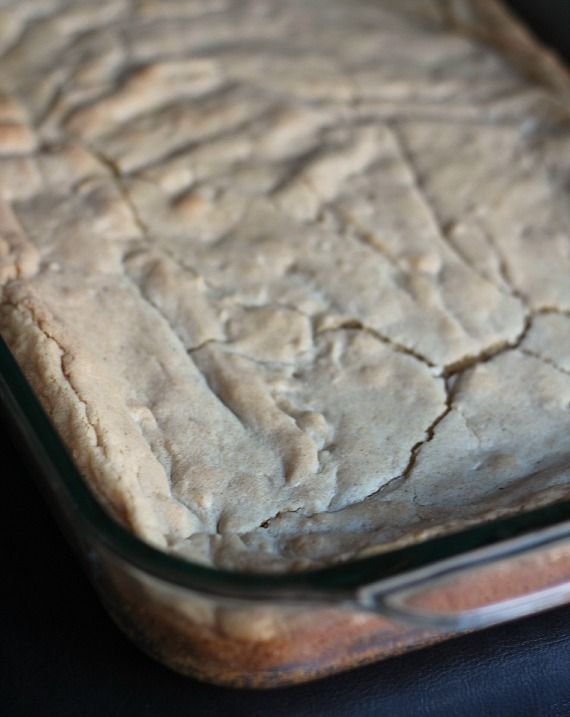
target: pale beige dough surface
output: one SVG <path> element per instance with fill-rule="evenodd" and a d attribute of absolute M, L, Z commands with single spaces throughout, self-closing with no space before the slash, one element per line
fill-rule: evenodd
<path fill-rule="evenodd" d="M 148 541 L 193 559 L 241 569 L 291 570 L 342 559 L 475 520 L 564 495 L 570 475 L 570 135 L 564 91 L 528 79 L 512 59 L 448 27 L 440 11 L 452 2 L 249 0 L 27 1 L 2 4 L 0 76 L 0 328 L 86 477 L 110 510 Z"/>

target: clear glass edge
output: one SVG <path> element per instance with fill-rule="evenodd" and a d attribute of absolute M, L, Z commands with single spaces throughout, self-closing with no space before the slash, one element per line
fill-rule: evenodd
<path fill-rule="evenodd" d="M 359 603 L 369 609 L 409 624 L 455 631 L 469 629 L 479 629 L 570 602 L 570 579 L 551 586 L 541 588 L 475 608 L 469 608 L 456 612 L 444 612 L 413 608 L 405 601 L 421 592 L 444 586 L 449 583 L 450 578 L 456 578 L 468 572 L 524 556 L 542 554 L 553 548 L 570 545 L 570 520 L 561 524 L 513 539 L 504 540 L 494 545 L 474 550 L 459 556 L 441 560 L 436 563 L 401 575 L 371 583 L 357 591 Z"/>
<path fill-rule="evenodd" d="M 0 406 L 14 432 L 23 444 L 45 480 L 63 496 L 85 532 L 107 549 L 131 565 L 164 581 L 205 594 L 232 598 L 280 601 L 302 600 L 323 603 L 350 603 L 365 609 L 371 609 L 361 597 L 361 591 L 373 583 L 376 588 L 385 581 L 414 575 L 425 568 L 429 576 L 441 561 L 465 559 L 465 568 L 475 564 L 466 557 L 473 551 L 494 548 L 493 554 L 508 555 L 500 546 L 511 539 L 524 536 L 528 549 L 540 544 L 540 529 L 558 526 L 563 534 L 565 521 L 570 520 L 570 501 L 562 501 L 511 516 L 482 523 L 467 529 L 432 538 L 398 549 L 328 567 L 283 574 L 236 572 L 198 564 L 166 553 L 143 541 L 113 518 L 99 503 L 76 467 L 67 450 L 5 342 L 0 336 Z M 373 609 L 382 611 L 377 604 Z"/>

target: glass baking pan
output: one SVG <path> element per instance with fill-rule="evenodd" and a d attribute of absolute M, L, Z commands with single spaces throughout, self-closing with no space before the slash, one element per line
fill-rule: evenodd
<path fill-rule="evenodd" d="M 459 634 L 570 602 L 570 501 L 559 502 L 363 559 L 329 568 L 281 575 L 238 573 L 201 566 L 159 551 L 132 534 L 103 509 L 76 468 L 67 451 L 4 342 L 0 338 L 0 407 L 73 547 L 79 555 L 100 598 L 117 624 L 146 652 L 181 673 L 212 682 L 243 687 L 268 687 L 301 682 L 390 656 Z"/>

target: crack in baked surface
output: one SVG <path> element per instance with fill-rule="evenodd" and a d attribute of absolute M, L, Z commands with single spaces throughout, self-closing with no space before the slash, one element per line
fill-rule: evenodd
<path fill-rule="evenodd" d="M 474 520 L 483 514 L 507 512 L 566 485 L 570 456 L 564 442 L 570 427 L 570 215 L 567 198 L 570 146 L 561 93 L 531 81 L 500 53 L 448 28 L 436 3 L 380 2 L 226 0 L 209 3 L 111 0 L 92 3 L 8 2 L 10 17 L 0 30 L 0 328 L 87 478 L 109 509 L 145 539 L 189 558 L 237 569 L 290 570 L 345 559 Z"/>

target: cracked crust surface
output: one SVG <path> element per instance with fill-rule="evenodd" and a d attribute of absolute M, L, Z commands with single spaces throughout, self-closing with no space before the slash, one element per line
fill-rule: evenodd
<path fill-rule="evenodd" d="M 291 570 L 347 558 L 564 494 L 570 471 L 570 213 L 568 206 L 570 139 L 562 78 L 553 89 L 527 78 L 512 57 L 518 29 L 508 26 L 510 59 L 479 42 L 480 26 L 471 35 L 449 29 L 450 12 L 464 31 L 469 3 L 221 0 L 108 0 L 100 2 L 29 0 L 7 4 L 0 30 L 0 282 L 0 328 L 88 480 L 109 509 L 146 540 L 190 558 L 238 569 Z"/>

